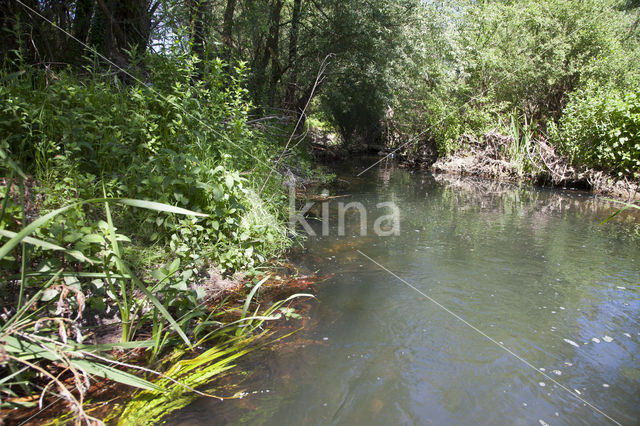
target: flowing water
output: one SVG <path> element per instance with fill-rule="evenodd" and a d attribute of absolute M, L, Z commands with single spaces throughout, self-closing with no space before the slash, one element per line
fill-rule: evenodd
<path fill-rule="evenodd" d="M 586 402 L 621 424 L 637 424 L 640 417 L 640 271 L 639 214 L 627 211 L 604 225 L 598 224 L 615 210 L 602 201 L 577 191 L 559 191 L 413 173 L 386 165 L 355 178 L 353 169 L 340 172 L 349 185 L 340 192 L 350 196 L 332 200 L 329 206 L 329 235 L 321 236 L 322 221 L 309 221 L 318 236 L 307 239 L 299 267 L 332 277 L 317 285 L 317 299 L 303 315 L 304 330 L 280 343 L 275 349 L 254 352 L 241 366 L 254 372 L 240 384 L 248 392 L 244 399 L 220 402 L 203 397 L 170 417 L 171 424 L 249 423 L 254 424 L 607 424 L 611 421 Z M 393 201 L 400 209 L 400 235 L 379 237 L 373 233 L 375 218 L 389 213 L 375 207 L 380 202 Z M 338 235 L 337 202 L 360 202 L 367 207 L 367 236 L 360 236 L 359 216 L 352 208 L 346 216 L 345 235 Z M 397 275 L 393 276 L 365 256 Z"/>

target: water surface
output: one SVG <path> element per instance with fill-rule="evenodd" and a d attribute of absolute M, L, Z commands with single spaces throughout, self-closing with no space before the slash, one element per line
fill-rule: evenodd
<path fill-rule="evenodd" d="M 637 424 L 640 413 L 640 247 L 637 236 L 640 217 L 631 211 L 602 226 L 598 224 L 615 210 L 605 203 L 579 191 L 559 191 L 413 173 L 387 165 L 355 178 L 353 169 L 340 171 L 349 184 L 341 193 L 350 195 L 330 204 L 330 236 L 309 237 L 299 262 L 301 269 L 334 276 L 317 286 L 317 299 L 304 314 L 305 329 L 274 349 L 253 353 L 241 367 L 255 371 L 242 385 L 249 394 L 242 400 L 219 402 L 203 398 L 171 416 L 170 424 L 250 423 L 257 424 L 608 424 L 609 420 L 575 396 L 579 396 L 622 424 Z M 373 235 L 373 221 L 385 211 L 376 209 L 377 202 L 394 201 L 401 211 L 400 236 L 380 237 Z M 359 201 L 368 207 L 368 236 L 361 236 L 358 214 L 347 214 L 345 236 L 338 235 L 337 202 Z M 540 370 L 536 371 L 432 302 L 430 297 Z M 417 288 L 419 292 L 362 256 L 359 250 Z M 317 220 L 310 224 L 320 234 L 323 225 Z"/>

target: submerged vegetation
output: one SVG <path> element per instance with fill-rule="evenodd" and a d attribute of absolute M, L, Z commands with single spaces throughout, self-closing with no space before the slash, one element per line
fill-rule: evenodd
<path fill-rule="evenodd" d="M 0 6 L 1 43 L 0 74 L 0 280 L 0 355 L 2 408 L 45 406 L 45 401 L 65 399 L 76 419 L 88 423 L 98 420 L 83 410 L 86 395 L 97 376 L 143 389 L 124 413 L 134 413 L 141 424 L 159 418 L 169 395 L 175 408 L 189 401 L 189 392 L 225 370 L 254 344 L 252 335 L 265 320 L 292 316 L 291 297 L 256 311 L 256 300 L 269 260 L 282 255 L 295 239 L 286 226 L 289 188 L 310 179 L 327 180 L 330 175 L 312 170 L 306 130 L 340 134 L 323 145 L 328 149 L 340 144 L 347 150 L 397 152 L 402 159 L 418 167 L 435 163 L 440 170 L 514 177 L 554 183 L 616 179 L 631 183 L 640 179 L 640 43 L 637 2 L 613 0 L 473 1 L 372 0 L 368 2 L 333 0 L 212 1 L 208 0 L 111 0 L 43 1 L 12 0 Z M 231 287 L 245 303 L 234 318 L 229 296 Z M 194 348 L 205 345 L 207 350 L 197 355 Z"/>

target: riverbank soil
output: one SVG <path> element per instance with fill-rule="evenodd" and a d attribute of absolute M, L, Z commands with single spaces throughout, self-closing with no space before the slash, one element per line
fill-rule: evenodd
<path fill-rule="evenodd" d="M 564 156 L 558 153 L 554 146 L 543 140 L 536 140 L 526 151 L 526 156 L 520 163 L 510 159 L 508 154 L 510 146 L 515 143 L 513 138 L 496 132 L 488 132 L 479 140 L 473 137 L 465 136 L 461 149 L 433 160 L 433 156 L 416 158 L 406 157 L 401 160 L 410 167 L 428 169 L 436 173 L 441 173 L 513 181 L 523 181 L 551 187 L 584 189 L 597 194 L 625 201 L 640 201 L 640 183 L 626 178 L 618 178 L 612 174 L 583 166 L 579 167 L 574 165 Z"/>

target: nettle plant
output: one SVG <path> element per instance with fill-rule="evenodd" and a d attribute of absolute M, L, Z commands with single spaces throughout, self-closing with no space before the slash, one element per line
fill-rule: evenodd
<path fill-rule="evenodd" d="M 137 82 L 126 86 L 116 78 L 108 79 L 89 68 L 90 77 L 82 81 L 63 71 L 51 82 L 32 71 L 3 78 L 0 92 L 4 105 L 0 113 L 0 129 L 7 137 L 4 143 L 7 152 L 21 164 L 26 164 L 46 197 L 42 200 L 43 211 L 53 209 L 71 199 L 87 199 L 101 196 L 103 184 L 109 196 L 153 200 L 210 214 L 210 219 L 188 219 L 116 207 L 113 220 L 124 229 L 136 229 L 142 226 L 150 242 L 170 245 L 183 260 L 211 259 L 227 271 L 253 266 L 288 245 L 283 229 L 272 217 L 283 217 L 284 203 L 275 203 L 267 208 L 255 200 L 250 189 L 268 173 L 271 155 L 265 138 L 246 124 L 249 105 L 243 84 L 247 70 L 242 63 L 230 70 L 219 59 L 203 63 L 185 54 L 169 56 L 149 55 L 149 65 L 148 86 Z M 283 189 L 274 184 L 268 186 L 268 197 Z M 67 223 L 67 230 L 73 230 L 75 223 Z M 197 71 L 202 78 L 193 79 Z"/>
<path fill-rule="evenodd" d="M 265 256 L 271 254 L 274 245 L 284 247 L 288 242 L 285 231 L 275 218 L 247 186 L 248 181 L 240 176 L 238 172 L 230 171 L 221 166 L 204 171 L 196 170 L 205 176 L 173 178 L 164 194 L 174 202 L 186 208 L 195 209 L 207 213 L 209 217 L 203 218 L 195 217 L 181 218 L 173 216 L 159 217 L 148 216 L 145 220 L 145 224 L 154 230 L 152 237 L 161 238 L 163 233 L 168 234 L 170 247 L 176 255 L 190 262 L 198 262 L 205 258 L 213 260 L 222 272 L 251 268 L 265 260 Z M 187 191 L 193 192 L 189 198 L 183 194 Z"/>

